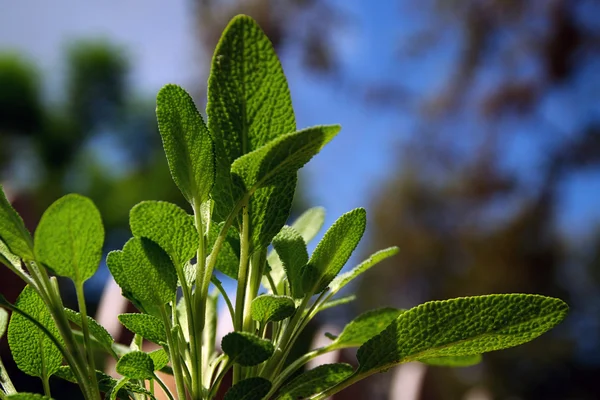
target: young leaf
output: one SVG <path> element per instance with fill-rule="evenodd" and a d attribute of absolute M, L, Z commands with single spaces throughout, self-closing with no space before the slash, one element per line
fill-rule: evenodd
<path fill-rule="evenodd" d="M 216 261 L 215 268 L 223 273 L 233 279 L 237 279 L 238 275 L 240 247 L 239 235 L 233 227 L 230 227 L 227 232 L 225 241 L 222 246 Z M 208 236 L 208 254 L 211 251 L 224 224 L 224 222 L 211 224 Z"/>
<path fill-rule="evenodd" d="M 62 359 L 61 352 L 48 336 L 33 323 L 19 313 L 13 312 L 10 321 L 8 329 L 8 341 L 13 358 L 20 370 L 29 375 L 44 378 L 44 372 L 48 377 L 55 373 L 61 365 Z M 14 305 L 35 319 L 60 341 L 60 334 L 51 315 L 42 299 L 33 288 L 26 285 Z"/>
<path fill-rule="evenodd" d="M 268 340 L 262 339 L 255 335 L 244 332 L 231 332 L 222 338 L 221 347 L 224 353 L 228 355 L 231 360 L 243 366 L 250 366 L 257 365 L 267 360 L 274 353 L 274 345 Z"/>
<path fill-rule="evenodd" d="M 316 126 L 295 132 L 282 135 L 259 148 L 236 159 L 231 166 L 231 173 L 240 178 L 243 185 L 242 190 L 252 193 L 259 188 L 272 185 L 280 182 L 288 176 L 294 173 L 303 166 L 327 144 L 342 129 L 338 124 L 329 126 Z"/>
<path fill-rule="evenodd" d="M 101 260 L 104 237 L 104 229 L 99 211 L 90 199 L 76 194 L 69 194 L 57 200 L 45 211 L 35 232 L 35 242 L 34 246 L 36 259 L 52 270 L 55 274 L 71 278 L 77 284 L 81 284 L 95 273 Z"/>
<path fill-rule="evenodd" d="M 225 220 L 234 205 L 233 191 L 230 175 L 230 168 L 233 161 L 247 153 L 259 148 L 280 135 L 295 131 L 296 124 L 287 82 L 276 54 L 268 38 L 252 18 L 243 15 L 234 17 L 224 31 L 214 53 L 208 84 L 208 98 L 207 111 L 209 128 L 215 139 L 215 151 L 217 159 L 217 175 L 212 197 L 215 201 L 215 218 Z"/>
<path fill-rule="evenodd" d="M 17 393 L 7 396 L 7 399 L 14 400 L 54 400 L 50 397 L 39 394 L 29 393 L 20 392 L 22 393 Z"/>
<path fill-rule="evenodd" d="M 8 312 L 3 308 L 0 308 L 0 339 L 3 337 L 7 327 L 8 326 L 9 316 Z"/>
<path fill-rule="evenodd" d="M 167 339 L 166 331 L 163 323 L 160 319 L 152 315 L 135 313 L 130 313 L 126 314 L 121 314 L 117 316 L 122 325 L 132 332 L 139 335 L 144 338 L 157 344 L 166 343 Z"/>
<path fill-rule="evenodd" d="M 285 296 L 265 295 L 261 295 L 253 300 L 251 306 L 251 315 L 254 320 L 261 323 L 267 323 L 273 321 L 281 321 L 293 315 L 295 308 L 294 300 L 290 297 Z"/>
<path fill-rule="evenodd" d="M 318 293 L 326 289 L 329 284 L 336 276 L 347 261 L 362 237 L 366 226 L 366 211 L 362 208 L 357 208 L 341 216 L 328 230 L 317 246 L 308 263 L 302 270 L 302 282 L 303 288 L 306 293 Z"/>
<path fill-rule="evenodd" d="M 153 379 L 155 369 L 152 357 L 146 353 L 139 351 L 133 351 L 122 356 L 116 364 L 116 371 L 120 374 L 131 379 Z"/>
<path fill-rule="evenodd" d="M 334 364 L 326 364 L 305 372 L 295 378 L 287 384 L 280 390 L 278 400 L 293 400 L 301 398 L 306 399 L 315 394 L 317 394 L 333 386 L 347 378 L 353 373 L 353 369 L 351 365 L 343 363 L 338 363 Z"/>
<path fill-rule="evenodd" d="M 12 270 L 17 269 L 21 272 L 23 272 L 21 265 L 21 261 L 19 257 L 10 252 L 10 251 L 4 242 L 0 239 L 0 263 L 5 265 Z"/>
<path fill-rule="evenodd" d="M 190 95 L 181 87 L 172 84 L 162 87 L 157 96 L 157 106 L 156 110 L 159 128 L 172 177 L 185 198 L 191 203 L 197 202 L 199 204 L 207 200 L 213 186 L 215 177 L 215 163 L 213 142 L 208 130 Z"/>
<path fill-rule="evenodd" d="M 154 365 L 154 371 L 158 371 L 165 367 L 169 362 L 169 357 L 167 353 L 164 349 L 158 349 L 148 353 L 148 355 L 152 358 Z"/>
<path fill-rule="evenodd" d="M 33 247 L 33 241 L 29 232 L 26 228 L 21 218 L 8 201 L 5 195 L 2 185 L 0 185 L 0 240 L 5 243 L 11 253 L 25 260 L 34 260 Z"/>
<path fill-rule="evenodd" d="M 460 298 L 443 301 L 432 301 L 411 309 L 403 313 L 382 332 L 367 342 L 358 349 L 359 373 L 367 373 L 383 370 L 400 363 L 438 357 L 475 355 L 520 345 L 536 338 L 562 321 L 567 313 L 568 307 L 562 300 L 536 295 L 511 294 L 509 295 L 494 295 Z"/>
<path fill-rule="evenodd" d="M 399 249 L 394 246 L 378 251 L 362 262 L 352 270 L 339 275 L 331 282 L 330 287 L 332 293 L 337 293 L 342 288 L 354 279 L 375 265 L 384 260 L 398 253 Z"/>
<path fill-rule="evenodd" d="M 302 298 L 305 293 L 302 286 L 302 281 L 301 270 L 308 261 L 308 255 L 305 242 L 301 235 L 293 228 L 285 225 L 278 234 L 273 239 L 273 246 L 278 256 L 282 263 L 294 298 Z"/>
<path fill-rule="evenodd" d="M 198 232 L 195 226 L 193 217 L 176 205 L 171 203 L 159 201 L 145 201 L 138 204 L 131 209 L 130 216 L 130 224 L 131 230 L 134 236 L 147 238 L 159 245 L 168 254 L 175 265 L 179 267 L 183 266 L 186 262 L 193 258 L 198 248 L 199 240 Z"/>
<path fill-rule="evenodd" d="M 421 362 L 431 366 L 452 367 L 465 367 L 472 366 L 478 364 L 482 361 L 482 357 L 479 353 L 478 355 L 461 356 L 439 357 L 429 358 L 418 360 Z"/>
<path fill-rule="evenodd" d="M 94 319 L 88 316 L 87 317 L 88 325 L 90 332 L 96 339 L 100 344 L 104 346 L 107 350 L 112 351 L 112 344 L 114 343 L 114 339 L 107 330 Z M 69 320 L 70 321 L 80 327 L 81 327 L 82 323 L 82 319 L 80 313 L 70 309 L 66 308 L 64 310 Z"/>
<path fill-rule="evenodd" d="M 271 382 L 266 379 L 259 377 L 253 377 L 240 381 L 228 390 L 224 397 L 224 400 L 262 400 L 267 395 L 270 390 L 272 385 Z"/>
<path fill-rule="evenodd" d="M 314 207 L 307 210 L 302 214 L 292 223 L 292 227 L 300 234 L 306 243 L 309 243 L 318 233 L 324 224 L 325 216 L 325 209 L 322 207 Z"/>
<path fill-rule="evenodd" d="M 370 339 L 381 332 L 401 314 L 404 310 L 392 308 L 382 308 L 374 310 L 368 311 L 360 315 L 348 324 L 331 345 L 337 349 L 352 347 L 358 347 L 362 345 Z"/>

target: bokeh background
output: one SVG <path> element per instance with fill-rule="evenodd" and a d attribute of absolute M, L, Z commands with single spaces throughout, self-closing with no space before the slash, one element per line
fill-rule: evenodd
<path fill-rule="evenodd" d="M 200 109 L 205 106 L 206 82 L 212 51 L 225 24 L 240 11 L 254 17 L 273 41 L 289 80 L 299 127 L 340 122 L 344 131 L 302 171 L 295 212 L 316 204 L 326 207 L 328 226 L 342 213 L 359 206 L 367 207 L 369 226 L 353 262 L 375 250 L 392 245 L 400 246 L 401 254 L 372 270 L 354 287 L 360 298 L 347 307 L 325 315 L 321 322 L 340 326 L 361 310 L 386 305 L 407 308 L 428 300 L 491 293 L 530 292 L 560 297 L 572 306 L 568 319 L 550 333 L 525 346 L 485 355 L 483 364 L 465 369 L 428 368 L 422 372 L 418 399 L 582 399 L 600 399 L 600 2 L 591 0 L 213 0 L 80 1 L 0 0 L 0 180 L 32 231 L 45 207 L 64 194 L 75 191 L 91 197 L 101 210 L 107 230 L 106 251 L 119 248 L 129 236 L 127 218 L 129 209 L 143 199 L 162 199 L 185 205 L 169 176 L 155 122 L 154 97 L 163 83 L 178 83 L 193 93 Z M 402 399 L 402 393 L 390 394 L 394 372 L 376 376 L 337 398 Z M 96 305 L 108 275 L 104 266 L 86 287 L 91 308 Z M 0 290 L 12 301 L 20 291 L 19 283 L 4 269 L 0 271 Z M 17 387 L 32 390 L 40 384 L 19 375 Z M 62 389 L 53 381 L 55 398 L 78 398 Z M 2 348 L 3 360 L 12 368 L 5 339 Z"/>

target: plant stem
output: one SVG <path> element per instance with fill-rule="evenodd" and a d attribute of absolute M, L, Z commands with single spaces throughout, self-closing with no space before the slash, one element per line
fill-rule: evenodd
<path fill-rule="evenodd" d="M 0 361 L 0 384 L 5 393 L 9 395 L 12 394 L 17 393 L 17 392 L 1 360 Z"/>
<path fill-rule="evenodd" d="M 199 236 L 199 240 L 196 255 L 197 264 L 196 279 L 196 292 L 191 305 L 198 320 L 198 326 L 196 327 L 193 320 L 187 323 L 193 328 L 190 332 L 190 337 L 192 357 L 192 395 L 194 399 L 200 399 L 202 396 L 202 371 L 204 366 L 202 360 L 202 332 L 205 326 L 206 298 L 202 294 L 206 270 L 204 225 L 202 221 L 201 206 L 198 202 L 194 202 L 193 207 L 196 228 Z"/>
<path fill-rule="evenodd" d="M 161 316 L 165 325 L 165 327 L 170 356 L 172 364 L 173 373 L 176 381 L 176 385 L 179 399 L 184 399 L 186 398 L 181 366 L 180 363 L 179 353 L 176 351 L 177 347 L 178 347 L 173 338 L 171 331 L 171 324 L 165 309 L 165 305 L 159 307 Z"/>
<path fill-rule="evenodd" d="M 88 375 L 92 386 L 98 387 L 95 365 L 94 354 L 90 339 L 89 327 L 87 319 L 87 311 L 84 294 L 83 282 L 75 283 L 77 300 L 81 317 L 81 325 L 84 338 L 84 347 L 86 348 L 88 360 Z"/>
<path fill-rule="evenodd" d="M 221 282 L 217 279 L 213 279 L 212 282 L 219 291 L 224 299 L 228 308 L 233 325 L 235 322 L 235 314 L 233 306 L 231 301 L 226 291 L 223 287 Z"/>
<path fill-rule="evenodd" d="M 216 395 L 221 383 L 227 372 L 231 366 L 231 362 L 228 358 L 224 366 L 220 371 L 213 384 L 208 395 L 207 399 L 210 400 Z"/>
<path fill-rule="evenodd" d="M 171 392 L 162 380 L 155 374 L 154 375 L 154 379 L 159 385 L 163 391 L 169 398 L 170 400 L 174 400 L 173 396 Z"/>
<path fill-rule="evenodd" d="M 238 275 L 238 283 L 236 295 L 236 300 L 234 326 L 234 331 L 243 331 L 244 314 L 245 306 L 245 297 L 248 281 L 249 247 L 249 214 L 247 206 L 244 206 L 242 210 L 242 230 L 240 234 L 241 249 L 240 250 L 240 261 Z M 234 365 L 233 378 L 233 384 L 237 383 L 241 377 L 241 368 L 238 364 Z"/>

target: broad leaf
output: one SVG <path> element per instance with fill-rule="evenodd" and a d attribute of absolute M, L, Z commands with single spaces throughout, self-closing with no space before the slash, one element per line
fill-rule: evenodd
<path fill-rule="evenodd" d="M 8 201 L 5 195 L 2 185 L 0 185 L 0 240 L 5 243 L 11 253 L 25 260 L 34 260 L 33 247 L 33 241 L 29 232 L 26 228 L 21 218 Z"/>
<path fill-rule="evenodd" d="M 331 345 L 336 348 L 358 347 L 362 345 L 373 337 L 377 335 L 381 332 L 401 314 L 404 310 L 392 308 L 382 308 L 374 310 L 368 311 L 360 315 L 348 324 Z"/>
<path fill-rule="evenodd" d="M 154 365 L 154 371 L 158 371 L 165 367 L 169 362 L 169 356 L 165 350 L 163 349 L 158 349 L 148 353 L 148 355 L 152 358 Z"/>
<path fill-rule="evenodd" d="M 213 142 L 208 130 L 190 95 L 181 87 L 171 84 L 163 87 L 157 95 L 157 118 L 165 152 L 173 179 L 185 198 L 191 203 L 195 202 L 199 205 L 207 199 L 213 186 L 215 177 L 215 160 Z"/>
<path fill-rule="evenodd" d="M 135 313 L 130 313 L 126 314 L 121 314 L 117 316 L 122 325 L 132 332 L 139 335 L 144 338 L 157 344 L 166 343 L 167 339 L 166 331 L 163 323 L 160 319 L 152 315 Z"/>
<path fill-rule="evenodd" d="M 336 293 L 343 287 L 361 274 L 380 262 L 398 253 L 399 249 L 394 246 L 378 251 L 362 262 L 352 270 L 339 275 L 331 282 L 330 287 L 332 293 Z"/>
<path fill-rule="evenodd" d="M 353 369 L 351 365 L 343 363 L 338 363 L 334 364 L 326 364 L 305 372 L 295 378 L 287 384 L 280 390 L 278 400 L 287 400 L 306 399 L 313 395 L 317 394 L 330 388 L 352 375 Z"/>
<path fill-rule="evenodd" d="M 95 273 L 101 260 L 104 240 L 104 229 L 99 211 L 90 199 L 76 194 L 69 194 L 56 201 L 45 211 L 35 232 L 35 244 L 34 244 L 36 259 L 52 270 L 55 274 L 71 278 L 77 284 L 81 284 Z"/>
<path fill-rule="evenodd" d="M 361 239 L 366 226 L 366 211 L 362 208 L 357 208 L 343 215 L 331 226 L 317 246 L 308 263 L 303 269 L 302 276 L 303 288 L 306 293 L 318 293 L 326 289 L 329 284 L 337 275 L 349 258 Z"/>
<path fill-rule="evenodd" d="M 253 377 L 240 381 L 228 390 L 224 397 L 224 400 L 262 400 L 267 395 L 270 390 L 272 385 L 271 382 L 266 379 L 259 377 Z"/>
<path fill-rule="evenodd" d="M 155 369 L 152 357 L 146 353 L 139 351 L 133 351 L 122 356 L 116 364 L 116 371 L 120 374 L 131 379 L 153 379 Z"/>
<path fill-rule="evenodd" d="M 180 268 L 187 262 L 194 257 L 199 245 L 199 237 L 198 232 L 195 226 L 193 217 L 176 205 L 171 203 L 158 201 L 144 201 L 133 207 L 130 213 L 130 224 L 131 230 L 134 236 L 147 238 L 159 245 L 168 254 L 175 265 Z"/>
<path fill-rule="evenodd" d="M 302 278 L 301 271 L 308 261 L 308 255 L 305 242 L 301 235 L 293 228 L 285 225 L 278 234 L 273 239 L 273 246 L 276 251 L 278 256 L 282 263 L 289 283 L 293 298 L 302 298 L 305 293 L 302 286 Z"/>
<path fill-rule="evenodd" d="M 7 396 L 7 399 L 14 400 L 54 400 L 50 397 L 39 394 L 29 393 L 20 392 L 22 393 L 17 393 Z"/>
<path fill-rule="evenodd" d="M 536 295 L 510 294 L 459 298 L 443 301 L 432 301 L 411 309 L 403 313 L 382 332 L 360 347 L 357 354 L 360 373 L 383 370 L 400 363 L 440 357 L 469 356 L 516 346 L 527 342 L 539 336 L 562 321 L 567 313 L 568 307 L 562 300 Z"/>
<path fill-rule="evenodd" d="M 226 235 L 226 239 L 222 246 L 216 261 L 215 268 L 233 279 L 237 279 L 238 275 L 239 264 L 240 244 L 239 235 L 233 227 L 230 227 Z M 208 250 L 207 255 L 211 252 L 215 242 L 225 222 L 211 224 L 208 236 Z"/>
<path fill-rule="evenodd" d="M 29 375 L 43 378 L 44 369 L 49 377 L 56 372 L 62 363 L 62 353 L 47 335 L 32 322 L 17 312 L 13 312 L 9 324 L 7 336 L 13 359 L 21 371 Z M 51 315 L 42 299 L 33 288 L 26 286 L 17 299 L 15 306 L 35 319 L 60 341 L 60 334 Z"/>
<path fill-rule="evenodd" d="M 294 301 L 291 297 L 270 295 L 261 295 L 253 300 L 251 306 L 251 315 L 254 320 L 261 323 L 267 323 L 273 321 L 281 321 L 293 315 L 295 310 L 295 305 Z"/>
<path fill-rule="evenodd" d="M 88 316 L 87 317 L 88 325 L 90 333 L 94 336 L 99 343 L 108 350 L 111 351 L 114 340 L 108 331 L 94 319 Z M 66 314 L 68 319 L 73 323 L 80 327 L 82 326 L 82 318 L 80 313 L 70 309 L 66 308 L 64 310 Z"/>
<path fill-rule="evenodd" d="M 452 367 L 465 367 L 472 366 L 478 364 L 482 361 L 482 357 L 479 353 L 478 355 L 461 356 L 439 357 L 423 359 L 419 360 L 421 362 L 431 366 Z"/>
<path fill-rule="evenodd" d="M 0 263 L 5 265 L 12 270 L 16 269 L 20 271 L 20 272 L 24 272 L 21 265 L 21 261 L 19 257 L 13 254 L 2 240 L 0 240 Z"/>
<path fill-rule="evenodd" d="M 276 54 L 269 40 L 254 20 L 247 16 L 235 16 L 224 31 L 214 53 L 208 85 L 208 100 L 207 109 L 209 129 L 215 140 L 215 146 L 217 175 L 212 197 L 215 201 L 215 216 L 217 220 L 225 220 L 232 209 L 235 201 L 230 174 L 231 164 L 240 157 L 259 148 L 279 136 L 296 130 L 295 119 L 287 82 Z"/>
<path fill-rule="evenodd" d="M 229 356 L 230 360 L 244 366 L 250 366 L 257 365 L 267 360 L 274 353 L 274 345 L 268 340 L 262 339 L 255 335 L 244 332 L 232 332 L 223 337 L 221 344 L 222 351 Z"/>
<path fill-rule="evenodd" d="M 302 214 L 292 223 L 292 227 L 299 233 L 307 244 L 314 239 L 323 226 L 325 218 L 325 209 L 322 207 L 314 207 L 307 210 Z"/>

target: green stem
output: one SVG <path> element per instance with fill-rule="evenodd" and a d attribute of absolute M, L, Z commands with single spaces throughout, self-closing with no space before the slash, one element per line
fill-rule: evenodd
<path fill-rule="evenodd" d="M 274 281 L 270 272 L 267 273 L 266 276 L 272 291 L 274 295 L 278 295 L 278 293 L 276 285 Z"/>
<path fill-rule="evenodd" d="M 254 321 L 252 320 L 251 313 L 251 303 L 257 295 L 260 287 L 261 280 L 263 273 L 263 267 L 266 261 L 266 249 L 262 249 L 259 251 L 255 252 L 251 259 L 250 267 L 251 266 L 249 278 L 249 289 L 246 293 L 246 296 L 244 308 L 243 330 L 247 332 L 253 332 Z"/>
<path fill-rule="evenodd" d="M 12 394 L 17 393 L 17 392 L 1 360 L 0 361 L 0 384 L 5 392 L 9 395 Z"/>
<path fill-rule="evenodd" d="M 242 231 L 240 235 L 241 248 L 240 251 L 240 261 L 238 275 L 238 283 L 236 295 L 236 300 L 234 326 L 234 331 L 243 331 L 245 303 L 245 298 L 248 282 L 249 246 L 249 215 L 248 208 L 244 205 L 242 212 Z M 233 378 L 233 384 L 235 384 L 241 379 L 241 368 L 238 364 L 234 365 Z"/>
<path fill-rule="evenodd" d="M 91 345 L 90 338 L 89 327 L 87 319 L 87 311 L 84 294 L 83 282 L 79 283 L 76 283 L 76 295 L 81 316 L 81 320 L 82 330 L 84 338 L 84 345 L 86 349 L 87 353 L 88 361 L 88 373 L 90 381 L 92 386 L 98 387 L 98 383 L 97 383 L 95 363 L 93 348 Z"/>
<path fill-rule="evenodd" d="M 162 380 L 155 374 L 154 375 L 154 379 L 159 385 L 163 391 L 169 398 L 170 400 L 174 400 L 173 396 L 171 392 Z"/>
<path fill-rule="evenodd" d="M 160 307 L 160 313 L 164 323 L 166 332 L 168 345 L 173 372 L 176 382 L 177 391 L 179 399 L 184 399 L 186 398 L 181 366 L 179 354 L 176 350 L 178 347 L 173 338 L 171 330 L 171 324 L 164 305 Z"/>
<path fill-rule="evenodd" d="M 49 378 L 50 377 L 46 376 L 42 379 L 43 385 L 44 395 L 50 398 L 51 398 L 51 394 L 49 382 Z"/>
<path fill-rule="evenodd" d="M 231 301 L 226 291 L 223 287 L 221 282 L 215 278 L 216 279 L 212 279 L 212 282 L 219 291 L 224 299 L 228 308 L 232 321 L 233 325 L 235 323 L 234 316 L 235 314 L 233 306 Z"/>
<path fill-rule="evenodd" d="M 199 236 L 199 240 L 196 255 L 197 263 L 196 280 L 196 292 L 193 299 L 194 303 L 192 306 L 194 311 L 195 317 L 198 317 L 198 327 L 194 326 L 194 320 L 188 322 L 193 329 L 194 334 L 190 334 L 192 361 L 191 371 L 192 375 L 192 395 L 194 399 L 200 399 L 202 396 L 202 379 L 203 359 L 202 354 L 203 350 L 202 345 L 202 335 L 197 333 L 204 331 L 206 308 L 206 297 L 202 297 L 202 289 L 204 286 L 204 282 L 206 270 L 204 225 L 202 221 L 201 209 L 201 205 L 194 201 L 193 208 L 196 228 Z"/>
<path fill-rule="evenodd" d="M 1 390 L 0 391 L 0 400 L 7 400 L 8 398 L 6 394 Z"/>
<path fill-rule="evenodd" d="M 216 395 L 222 381 L 226 374 L 230 368 L 232 363 L 228 358 L 224 366 L 220 371 L 213 384 L 209 392 L 207 399 L 210 400 Z"/>
<path fill-rule="evenodd" d="M 346 388 L 365 378 L 371 374 L 357 374 L 355 373 L 348 378 L 323 392 L 320 393 L 309 398 L 311 400 L 324 400 L 328 398 Z"/>

